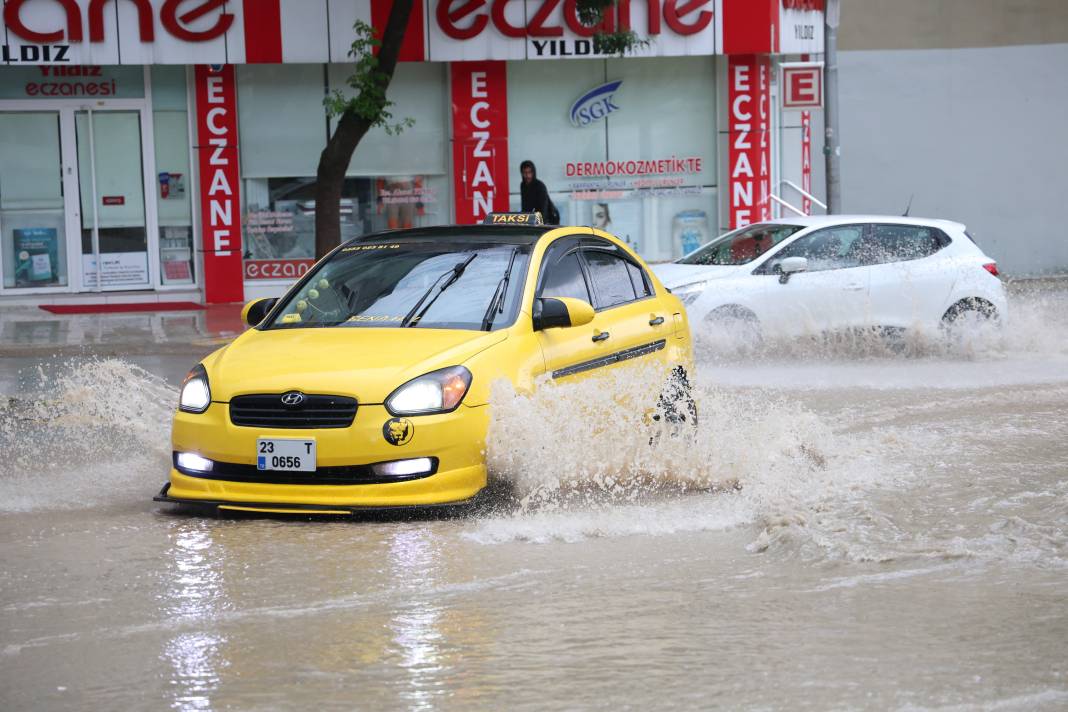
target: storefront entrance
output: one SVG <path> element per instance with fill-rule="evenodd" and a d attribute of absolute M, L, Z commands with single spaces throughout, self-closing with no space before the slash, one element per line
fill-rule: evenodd
<path fill-rule="evenodd" d="M 142 99 L 86 102 L 54 102 L 0 101 L 0 262 L 3 271 L 2 294 L 93 292 L 151 289 L 159 285 L 158 239 L 151 115 Z"/>

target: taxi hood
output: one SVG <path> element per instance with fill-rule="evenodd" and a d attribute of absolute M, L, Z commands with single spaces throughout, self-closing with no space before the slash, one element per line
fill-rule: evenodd
<path fill-rule="evenodd" d="M 433 370 L 462 363 L 476 354 L 507 338 L 507 329 L 491 332 L 419 328 L 333 327 L 260 330 L 250 329 L 229 345 L 205 359 L 213 401 L 226 402 L 236 395 L 259 393 L 283 393 L 290 390 L 353 397 L 362 403 L 382 403 L 394 389 L 411 379 Z"/>

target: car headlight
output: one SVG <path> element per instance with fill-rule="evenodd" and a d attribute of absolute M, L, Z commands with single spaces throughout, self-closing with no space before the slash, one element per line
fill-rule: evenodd
<path fill-rule="evenodd" d="M 206 371 L 202 365 L 198 364 L 187 375 L 181 386 L 180 395 L 179 409 L 186 412 L 195 413 L 204 413 L 210 405 L 211 399 L 210 388 Z"/>
<path fill-rule="evenodd" d="M 385 401 L 386 408 L 393 415 L 415 415 L 450 412 L 459 406 L 469 387 L 472 379 L 470 371 L 462 366 L 454 366 L 434 371 L 409 381 L 395 390 Z"/>
<path fill-rule="evenodd" d="M 707 287 L 707 282 L 698 282 L 680 286 L 671 290 L 682 302 L 685 305 L 690 305 L 704 292 Z"/>

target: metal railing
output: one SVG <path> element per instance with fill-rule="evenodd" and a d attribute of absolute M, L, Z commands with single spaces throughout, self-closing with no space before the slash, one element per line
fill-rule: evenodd
<path fill-rule="evenodd" d="M 786 185 L 792 188 L 804 197 L 818 205 L 825 210 L 827 210 L 827 204 L 826 204 L 810 193 L 806 191 L 789 180 L 784 179 L 780 181 L 780 185 Z"/>

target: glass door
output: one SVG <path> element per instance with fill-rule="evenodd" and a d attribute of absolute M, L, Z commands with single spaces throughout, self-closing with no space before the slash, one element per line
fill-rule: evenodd
<path fill-rule="evenodd" d="M 60 111 L 2 111 L 0 115 L 0 245 L 4 289 L 17 289 L 66 291 L 69 279 L 67 267 L 67 211 L 65 207 Z"/>
<path fill-rule="evenodd" d="M 81 233 L 81 282 L 83 290 L 98 291 L 150 288 L 148 231 L 146 227 L 146 203 L 140 110 L 89 110 L 75 111 L 75 136 L 77 151 Z"/>

